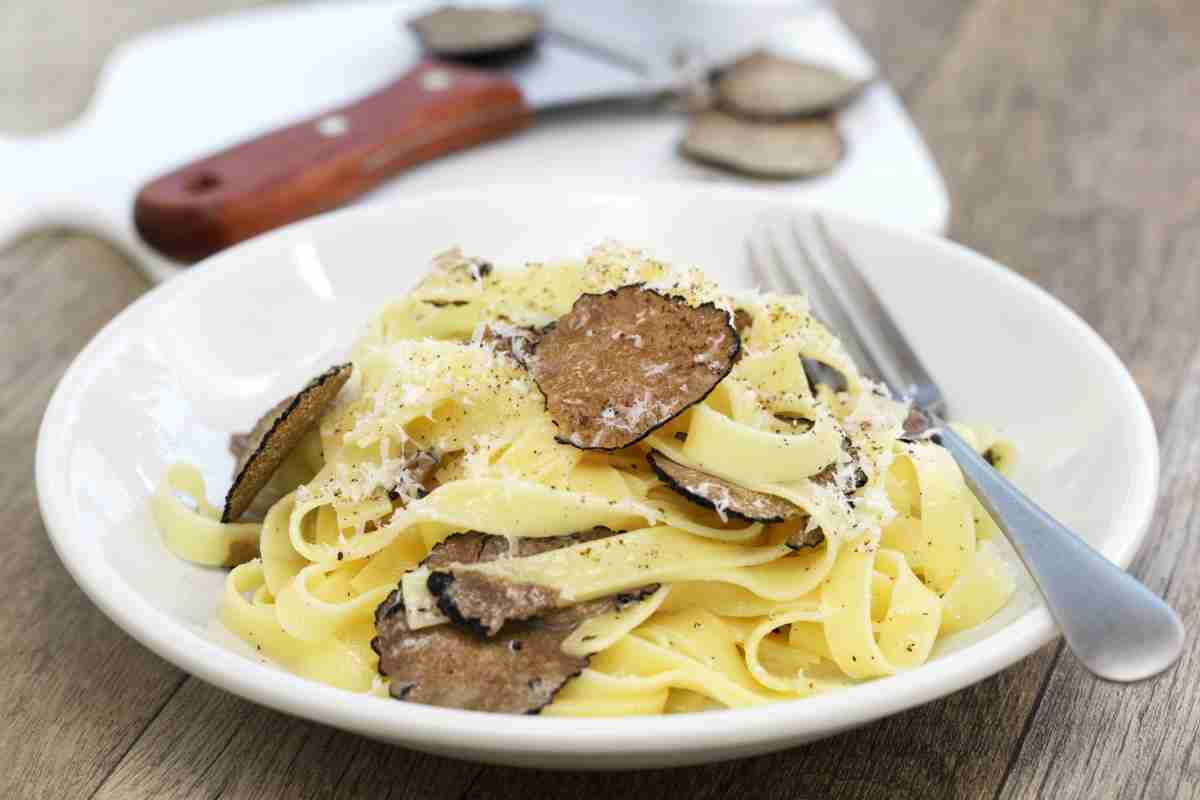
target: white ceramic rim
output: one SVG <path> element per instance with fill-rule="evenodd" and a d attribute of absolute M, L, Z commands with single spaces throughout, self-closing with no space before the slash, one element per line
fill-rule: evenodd
<path fill-rule="evenodd" d="M 245 658 L 187 629 L 135 592 L 106 564 L 87 563 L 78 537 L 70 535 L 74 525 L 63 473 L 54 467 L 67 451 L 65 408 L 91 358 L 127 324 L 165 298 L 187 292 L 191 282 L 207 272 L 235 267 L 244 248 L 256 248 L 261 242 L 296 236 L 299 229 L 343 225 L 355 217 L 397 214 L 388 204 L 341 210 L 292 225 L 236 247 L 149 291 L 110 321 L 79 354 L 59 382 L 45 413 L 38 437 L 36 479 L 41 512 L 55 550 L 79 586 L 108 617 L 147 648 L 200 679 L 252 701 L 283 712 L 434 751 L 528 754 L 532 751 L 548 755 L 674 753 L 766 749 L 843 730 L 935 700 L 999 672 L 1049 642 L 1058 633 L 1045 607 L 1037 606 L 994 635 L 919 668 L 829 694 L 750 709 L 632 718 L 563 718 L 505 715 L 498 727 L 497 715 L 381 700 L 322 685 Z M 1125 513 L 1137 530 L 1104 550 L 1104 555 L 1122 567 L 1128 566 L 1147 535 L 1157 499 L 1160 455 L 1152 416 L 1135 382 L 1108 344 L 1073 311 L 1027 279 L 964 247 L 934 236 L 854 219 L 855 223 L 956 255 L 965 268 L 997 271 L 993 277 L 1012 284 L 1072 328 L 1121 378 L 1105 390 L 1121 395 L 1119 402 L 1137 413 L 1125 421 L 1149 447 L 1149 464 L 1136 466 L 1142 478 L 1130 493 Z M 638 187 L 638 196 L 678 190 L 678 182 L 649 182 Z M 425 194 L 424 200 L 468 197 L 480 190 L 476 188 Z M 756 194 L 756 190 L 738 187 L 705 187 L 707 192 Z M 532 185 L 506 184 L 504 188 L 520 191 Z M 805 211 L 805 204 L 780 202 Z"/>

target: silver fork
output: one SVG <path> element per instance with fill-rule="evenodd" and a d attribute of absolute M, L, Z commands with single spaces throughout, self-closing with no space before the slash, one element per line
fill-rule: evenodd
<path fill-rule="evenodd" d="M 1182 653 L 1184 629 L 1180 618 L 1168 605 L 1137 580 L 1114 565 L 1030 500 L 942 421 L 948 410 L 942 393 L 843 245 L 834 239 L 824 219 L 816 214 L 806 230 L 794 216 L 763 222 L 747 240 L 750 262 L 765 287 L 795 293 L 804 288 L 789 265 L 799 266 L 805 276 L 811 305 L 839 336 L 865 373 L 881 378 L 895 397 L 908 401 L 927 418 L 933 440 L 945 448 L 958 463 L 968 485 L 1005 534 L 1034 579 L 1069 648 L 1091 673 L 1108 681 L 1131 682 L 1147 679 L 1169 668 Z"/>

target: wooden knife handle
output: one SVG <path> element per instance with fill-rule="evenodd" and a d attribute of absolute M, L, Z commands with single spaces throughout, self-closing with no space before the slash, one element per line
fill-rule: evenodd
<path fill-rule="evenodd" d="M 408 167 L 518 130 L 529 124 L 532 115 L 518 88 L 507 76 L 430 59 L 420 63 L 399 80 L 358 101 L 242 143 L 152 180 L 137 194 L 134 211 L 135 228 L 147 243 L 172 259 L 193 262 L 257 234 L 340 205 Z"/>

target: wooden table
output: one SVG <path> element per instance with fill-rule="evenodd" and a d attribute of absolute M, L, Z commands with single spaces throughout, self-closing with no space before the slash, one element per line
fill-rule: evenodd
<path fill-rule="evenodd" d="M 37 425 L 56 379 L 92 334 L 148 286 L 109 245 L 63 231 L 37 233 L 0 255 L 0 770 L 0 798 L 365 797 L 658 797 L 1017 798 L 1200 798 L 1200 652 L 1195 637 L 1177 670 L 1149 684 L 1121 688 L 1092 681 L 1056 642 L 998 676 L 943 700 L 834 739 L 771 756 L 695 769 L 617 774 L 541 773 L 459 763 L 405 751 L 268 711 L 191 679 L 129 639 L 84 598 L 49 547 L 36 506 L 32 467 Z M 1135 572 L 1183 613 L 1193 631 L 1200 627 L 1199 545 L 1200 415 L 1200 18 L 1193 0 L 904 0 L 842 0 L 838 4 L 902 91 L 948 180 L 955 207 L 951 236 L 1028 275 L 1076 310 L 1115 347 L 1146 393 L 1164 446 L 1162 502 Z M 242 0 L 149 0 L 112 4 L 77 0 L 11 0 L 0 5 L 0 129 L 27 132 L 64 123 L 83 108 L 104 55 L 119 41 L 148 27 L 246 5 Z"/>

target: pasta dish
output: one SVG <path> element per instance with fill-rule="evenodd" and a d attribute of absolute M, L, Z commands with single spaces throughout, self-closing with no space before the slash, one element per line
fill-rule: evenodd
<path fill-rule="evenodd" d="M 995 545 L 996 526 L 966 486 L 955 462 L 881 385 L 860 373 L 836 337 L 810 313 L 804 296 L 725 292 L 698 270 L 671 266 L 611 244 L 578 261 L 502 269 L 453 249 L 436 257 L 430 272 L 408 295 L 385 306 L 368 324 L 348 363 L 332 366 L 229 443 L 238 463 L 223 506 L 210 505 L 200 471 L 184 463 L 171 466 L 151 504 L 166 547 L 191 562 L 230 568 L 218 609 L 223 625 L 275 664 L 304 677 L 358 692 L 460 709 L 569 716 L 653 714 L 744 707 L 813 695 L 922 665 L 940 638 L 976 625 L 998 612 L 1014 592 L 1015 580 Z M 1002 472 L 1011 466 L 1014 448 L 987 427 L 954 427 Z"/>

